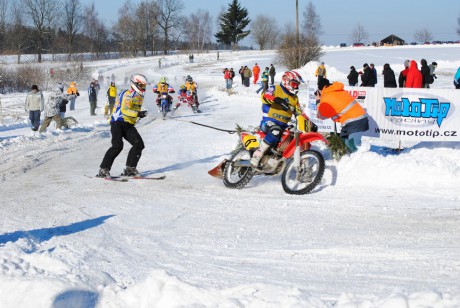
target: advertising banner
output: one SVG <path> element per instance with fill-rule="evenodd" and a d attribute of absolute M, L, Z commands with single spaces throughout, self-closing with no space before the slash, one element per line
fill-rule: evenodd
<path fill-rule="evenodd" d="M 460 141 L 460 91 L 453 89 L 422 89 L 400 88 L 370 88 L 344 87 L 366 110 L 369 116 L 370 129 L 365 135 L 376 138 L 398 141 Z M 313 115 L 312 121 L 320 127 L 320 131 L 328 132 L 333 131 L 328 128 L 334 125 L 330 120 L 321 122 L 316 116 L 316 102 L 314 93 L 317 89 L 309 88 L 309 99 L 307 116 Z"/>

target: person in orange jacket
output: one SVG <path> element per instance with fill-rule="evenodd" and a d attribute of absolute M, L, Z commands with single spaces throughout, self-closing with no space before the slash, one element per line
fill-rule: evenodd
<path fill-rule="evenodd" d="M 348 91 L 345 91 L 343 83 L 337 82 L 330 84 L 329 80 L 324 78 L 319 81 L 317 93 L 319 97 L 319 102 L 317 106 L 318 118 L 323 119 L 331 118 L 335 122 L 339 122 L 341 125 L 341 129 L 340 136 L 344 141 L 347 147 L 351 153 L 357 151 L 357 147 L 361 145 L 361 138 L 364 132 L 369 129 L 369 123 L 367 113 L 363 107 L 350 95 Z"/>
<path fill-rule="evenodd" d="M 257 84 L 258 78 L 259 80 L 260 68 L 256 62 L 255 65 L 252 69 L 253 73 L 253 79 L 254 77 L 253 83 L 256 84 Z"/>
<path fill-rule="evenodd" d="M 423 77 L 421 72 L 418 68 L 416 60 L 412 60 L 411 59 L 408 74 L 407 72 L 405 87 L 408 88 L 422 88 L 423 84 Z"/>
<path fill-rule="evenodd" d="M 70 100 L 70 110 L 75 110 L 75 103 L 76 97 L 80 95 L 76 86 L 76 82 L 70 82 L 70 85 L 67 90 L 67 94 L 72 95 L 72 97 Z"/>

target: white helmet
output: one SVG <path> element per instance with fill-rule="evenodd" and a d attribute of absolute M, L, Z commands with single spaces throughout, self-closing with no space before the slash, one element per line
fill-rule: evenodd
<path fill-rule="evenodd" d="M 300 83 L 304 83 L 304 82 L 301 76 L 295 71 L 288 71 L 283 74 L 281 84 L 292 94 L 297 94 L 298 92 Z"/>
<path fill-rule="evenodd" d="M 137 92 L 140 96 L 144 96 L 144 91 L 145 93 L 146 87 L 148 82 L 146 77 L 144 75 L 140 74 L 136 74 L 132 76 L 130 82 L 131 88 Z"/>

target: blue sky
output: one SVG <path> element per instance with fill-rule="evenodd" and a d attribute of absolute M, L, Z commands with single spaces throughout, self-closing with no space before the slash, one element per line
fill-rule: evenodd
<path fill-rule="evenodd" d="M 457 19 L 460 15 L 460 0 L 373 0 L 369 1 L 349 0 L 312 0 L 317 12 L 321 17 L 321 22 L 324 33 L 321 38 L 322 42 L 326 44 L 337 44 L 341 42 L 351 43 L 350 37 L 353 29 L 359 22 L 367 29 L 370 41 L 377 41 L 391 34 L 397 35 L 409 42 L 414 41 L 414 33 L 418 30 L 426 28 L 433 34 L 435 40 L 460 40 L 460 36 L 455 33 L 458 26 Z M 276 18 L 281 30 L 286 23 L 295 24 L 295 0 L 240 0 L 240 4 L 248 10 L 250 19 L 262 14 Z M 222 8 L 227 8 L 231 0 L 182 0 L 184 4 L 183 14 L 188 15 L 195 12 L 200 8 L 208 11 L 215 19 Z M 118 17 L 118 10 L 126 0 L 80 0 L 84 5 L 88 5 L 94 1 L 95 5 L 100 17 L 110 26 Z M 302 14 L 309 0 L 299 0 L 299 18 L 302 23 Z M 214 23 L 214 33 L 218 28 Z M 130 0 L 134 3 L 139 1 Z"/>

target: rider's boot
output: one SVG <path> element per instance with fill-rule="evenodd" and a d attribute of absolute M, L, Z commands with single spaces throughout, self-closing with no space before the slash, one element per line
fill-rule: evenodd
<path fill-rule="evenodd" d="M 250 161 L 252 166 L 256 168 L 259 166 L 260 161 L 266 152 L 270 149 L 270 145 L 266 143 L 266 142 L 262 140 L 258 149 L 254 152 L 252 157 Z"/>

